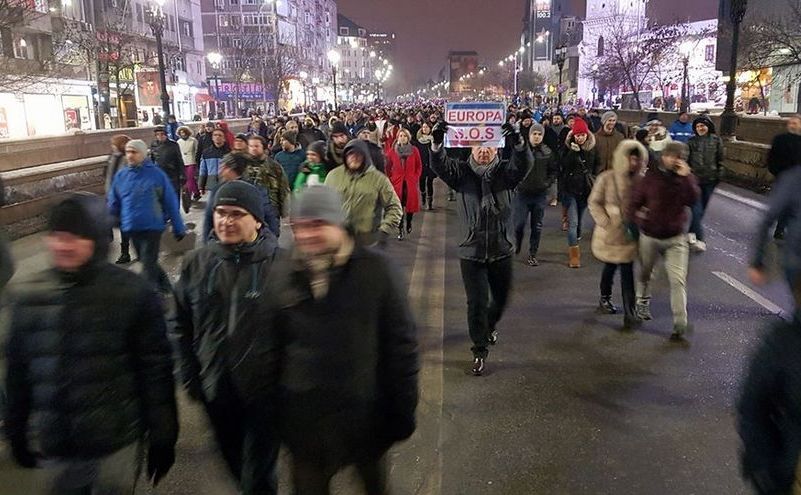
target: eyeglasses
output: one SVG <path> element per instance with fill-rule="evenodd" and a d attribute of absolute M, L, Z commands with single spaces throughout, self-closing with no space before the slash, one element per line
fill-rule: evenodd
<path fill-rule="evenodd" d="M 240 220 L 246 217 L 251 214 L 246 212 L 237 210 L 227 210 L 219 208 L 215 208 L 214 213 L 216 215 L 221 219 L 226 220 L 230 220 L 235 222 Z"/>

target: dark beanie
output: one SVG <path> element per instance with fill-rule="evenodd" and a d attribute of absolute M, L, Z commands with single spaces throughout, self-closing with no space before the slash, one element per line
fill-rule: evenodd
<path fill-rule="evenodd" d="M 344 123 L 340 121 L 336 121 L 331 128 L 330 134 L 332 135 L 339 134 L 343 134 L 350 137 L 350 133 Z"/>
<path fill-rule="evenodd" d="M 215 198 L 214 207 L 221 206 L 236 206 L 245 209 L 260 222 L 264 224 L 264 213 L 263 200 L 259 190 L 254 186 L 242 180 L 234 180 L 223 184 L 216 193 Z"/>
<path fill-rule="evenodd" d="M 325 160 L 326 152 L 327 147 L 325 141 L 316 141 L 311 143 L 307 149 L 308 152 L 312 152 L 318 154 L 321 160 Z"/>
<path fill-rule="evenodd" d="M 54 206 L 51 211 L 48 224 L 48 230 L 52 232 L 65 232 L 70 233 L 82 238 L 96 240 L 97 236 L 93 219 L 90 218 L 85 209 L 75 198 L 69 198 Z"/>
<path fill-rule="evenodd" d="M 297 144 L 298 133 L 295 131 L 284 131 L 281 137 L 282 139 L 287 141 L 294 146 L 298 145 Z"/>

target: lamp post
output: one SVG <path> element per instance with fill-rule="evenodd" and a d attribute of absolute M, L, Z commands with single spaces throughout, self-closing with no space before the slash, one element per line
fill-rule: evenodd
<path fill-rule="evenodd" d="M 220 81 L 219 74 L 219 70 L 223 57 L 219 52 L 211 52 L 207 54 L 207 59 L 211 65 L 214 71 L 215 95 L 215 111 L 219 113 L 219 85 Z"/>
<path fill-rule="evenodd" d="M 737 121 L 737 115 L 734 110 L 734 104 L 737 76 L 737 69 L 740 27 L 747 10 L 747 0 L 730 0 L 730 19 L 732 23 L 732 42 L 729 75 L 729 80 L 727 84 L 727 92 L 725 108 L 721 116 L 721 135 L 728 138 L 732 138 L 736 135 Z"/>
<path fill-rule="evenodd" d="M 688 112 L 690 107 L 689 102 L 689 74 L 688 72 L 689 60 L 692 48 L 693 48 L 689 42 L 686 42 L 681 45 L 679 50 L 682 57 L 683 71 L 683 75 L 681 93 L 681 98 L 680 113 Z"/>
<path fill-rule="evenodd" d="M 170 100 L 166 84 L 166 72 L 164 59 L 163 42 L 165 15 L 163 9 L 165 0 L 151 0 L 147 12 L 147 21 L 154 35 L 156 42 L 157 55 L 159 75 L 161 87 L 161 96 L 162 108 L 165 118 L 170 112 Z"/>
<path fill-rule="evenodd" d="M 514 88 L 515 98 L 517 98 L 519 90 L 519 77 L 520 67 L 522 64 L 522 56 L 525 51 L 525 47 L 521 46 L 515 54 L 514 82 Z"/>
<path fill-rule="evenodd" d="M 558 85 L 557 89 L 558 95 L 558 107 L 561 108 L 562 102 L 562 86 L 563 76 L 562 72 L 566 61 L 567 55 L 567 47 L 563 44 L 556 47 L 555 53 L 556 63 L 559 71 L 558 78 Z"/>
<path fill-rule="evenodd" d="M 592 65 L 592 71 L 593 82 L 592 93 L 592 97 L 591 106 L 595 106 L 596 99 L 596 95 L 598 92 L 598 74 L 599 66 L 597 63 Z"/>
<path fill-rule="evenodd" d="M 333 49 L 327 53 L 328 60 L 331 64 L 333 81 L 333 83 L 334 110 L 338 110 L 337 89 L 337 66 L 341 58 L 341 56 L 337 50 Z"/>
<path fill-rule="evenodd" d="M 304 109 L 308 106 L 307 91 L 306 81 L 308 77 L 308 73 L 304 71 L 300 71 L 299 76 L 302 82 L 303 95 L 304 101 Z"/>

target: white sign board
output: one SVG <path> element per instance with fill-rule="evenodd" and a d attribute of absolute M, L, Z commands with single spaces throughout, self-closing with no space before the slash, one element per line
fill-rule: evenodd
<path fill-rule="evenodd" d="M 485 146 L 502 148 L 505 144 L 501 129 L 505 121 L 506 107 L 504 102 L 446 102 L 445 119 L 449 126 L 444 146 L 451 148 L 466 148 L 476 146 Z"/>

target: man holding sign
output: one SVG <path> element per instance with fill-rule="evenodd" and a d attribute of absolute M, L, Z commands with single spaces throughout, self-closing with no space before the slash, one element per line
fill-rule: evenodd
<path fill-rule="evenodd" d="M 474 357 L 471 371 L 476 377 L 483 374 L 489 346 L 497 341 L 495 326 L 501 317 L 511 288 L 514 245 L 510 235 L 513 231 L 512 220 L 512 192 L 533 163 L 532 152 L 512 125 L 504 123 L 503 104 L 489 103 L 500 107 L 499 112 L 479 108 L 455 111 L 450 104 L 445 118 L 454 118 L 459 124 L 451 127 L 445 122 L 438 123 L 432 132 L 431 167 L 438 176 L 458 194 L 457 208 L 463 232 L 463 239 L 459 246 L 462 276 L 467 297 L 469 334 L 473 343 L 472 350 Z M 466 161 L 447 157 L 444 146 L 446 135 L 449 146 L 472 147 L 471 155 Z M 507 137 L 515 144 L 515 152 L 510 160 L 501 160 L 497 149 L 503 146 Z M 487 104 L 469 103 L 474 106 Z"/>

